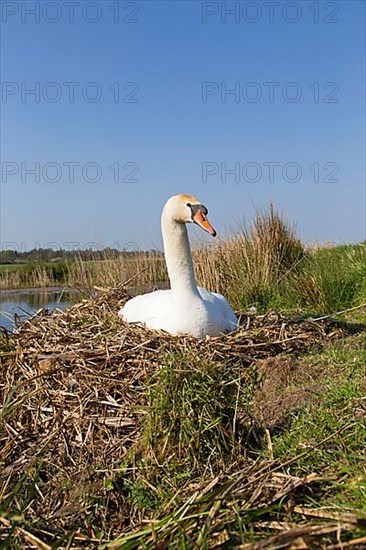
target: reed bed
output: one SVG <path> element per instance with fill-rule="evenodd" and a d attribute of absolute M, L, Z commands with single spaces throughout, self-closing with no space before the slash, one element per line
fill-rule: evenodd
<path fill-rule="evenodd" d="M 165 262 L 163 256 L 153 256 L 148 253 L 140 253 L 128 258 L 122 256 L 116 259 L 110 259 L 107 257 L 101 261 L 94 261 L 86 262 L 79 260 L 68 264 L 67 281 L 68 286 L 82 288 L 91 289 L 95 286 L 114 287 L 122 281 L 127 280 L 139 273 L 138 284 L 145 286 L 149 285 L 153 286 L 162 281 L 167 281 L 167 272 Z"/>
<path fill-rule="evenodd" d="M 366 246 L 364 242 L 358 245 L 316 249 L 309 249 L 296 236 L 295 228 L 272 207 L 267 211 L 257 213 L 251 225 L 242 227 L 226 240 L 213 240 L 210 246 L 202 244 L 196 247 L 193 253 L 197 281 L 202 287 L 224 294 L 235 309 L 255 307 L 262 312 L 272 309 L 323 314 L 335 312 L 364 302 L 366 298 Z M 42 287 L 60 284 L 85 290 L 100 287 L 115 287 L 121 282 L 133 278 L 136 293 L 167 285 L 168 277 L 163 254 L 138 252 L 111 258 L 106 251 L 103 261 L 99 257 L 94 261 L 79 260 L 57 264 L 36 264 L 32 266 L 2 267 L 0 274 L 0 288 L 13 288 L 25 286 Z M 134 279 L 136 272 L 140 274 L 138 280 Z"/>
<path fill-rule="evenodd" d="M 55 286 L 61 282 L 63 282 L 63 278 L 55 274 L 54 271 L 57 264 L 50 267 L 41 264 L 29 265 L 12 266 L 12 270 L 4 269 L 0 272 L 0 289 L 10 289 L 27 287 L 44 288 Z"/>
<path fill-rule="evenodd" d="M 121 281 L 129 278 L 138 272 L 141 273 L 139 283 L 143 285 L 153 285 L 157 282 L 167 280 L 167 272 L 163 256 L 154 256 L 147 252 L 128 257 L 122 255 L 118 258 L 110 258 L 108 253 L 104 253 L 104 259 L 98 259 L 85 261 L 80 258 L 72 261 L 55 263 L 48 262 L 2 266 L 0 273 L 0 289 L 10 289 L 31 287 L 42 288 L 63 285 L 73 288 L 91 289 L 95 286 L 114 287 Z"/>
<path fill-rule="evenodd" d="M 251 451 L 253 428 L 251 406 L 259 381 L 256 365 L 267 357 L 301 352 L 347 335 L 351 328 L 330 319 L 316 321 L 286 318 L 271 311 L 262 317 L 240 312 L 240 331 L 222 337 L 202 339 L 175 337 L 134 325 L 125 325 L 117 316 L 118 309 L 128 297 L 125 286 L 114 289 L 103 291 L 66 310 L 51 313 L 41 310 L 13 335 L 5 334 L 1 354 L 1 423 L 0 427 L 1 493 L 0 533 L 4 544 L 22 548 L 169 548 L 291 548 L 303 541 L 303 548 L 312 541 L 334 541 L 338 532 L 358 532 L 361 520 L 354 515 L 326 515 L 317 517 L 308 509 L 296 510 L 297 521 L 280 519 L 272 511 L 278 502 L 294 500 L 301 489 L 321 481 L 317 474 L 293 476 L 288 471 L 289 463 L 270 458 L 259 463 Z M 248 515 L 251 533 L 239 533 L 236 519 Z M 268 539 L 271 528 L 280 533 Z M 254 540 L 246 545 L 242 540 Z"/>
<path fill-rule="evenodd" d="M 257 302 L 263 295 L 271 291 L 275 285 L 289 273 L 294 271 L 306 255 L 304 245 L 296 238 L 293 226 L 271 207 L 268 212 L 258 212 L 251 226 L 241 228 L 228 240 L 221 240 L 209 246 L 200 245 L 194 252 L 194 258 L 196 273 L 199 284 L 210 289 L 227 295 L 233 300 L 235 307 L 239 307 L 244 295 L 247 301 Z M 95 286 L 114 287 L 122 281 L 131 278 L 139 271 L 139 285 L 154 285 L 166 282 L 168 278 L 163 255 L 140 252 L 111 258 L 107 252 L 102 260 L 84 261 L 80 258 L 75 261 L 64 263 L 58 269 L 58 264 L 47 264 L 19 265 L 18 269 L 4 270 L 0 275 L 0 288 L 23 286 L 51 286 L 58 282 L 74 287 L 90 289 Z M 238 287 L 242 292 L 238 296 Z"/>

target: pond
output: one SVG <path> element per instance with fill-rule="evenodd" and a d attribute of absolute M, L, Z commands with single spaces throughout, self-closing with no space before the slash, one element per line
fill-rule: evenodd
<path fill-rule="evenodd" d="M 46 308 L 51 311 L 56 308 L 63 309 L 76 302 L 81 298 L 81 293 L 72 289 L 52 288 L 34 289 L 4 290 L 0 290 L 0 326 L 12 331 L 16 328 L 17 324 L 27 319 L 41 308 Z"/>

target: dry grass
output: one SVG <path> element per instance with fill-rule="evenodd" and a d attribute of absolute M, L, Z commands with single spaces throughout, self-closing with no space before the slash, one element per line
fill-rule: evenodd
<path fill-rule="evenodd" d="M 141 253 L 131 257 L 122 256 L 111 259 L 106 252 L 104 260 L 86 261 L 79 259 L 74 261 L 55 263 L 49 262 L 3 266 L 0 272 L 0 289 L 8 289 L 28 287 L 41 288 L 56 286 L 62 284 L 72 288 L 91 289 L 95 286 L 114 287 L 122 280 L 126 280 L 140 272 L 139 285 L 153 285 L 157 282 L 167 280 L 167 274 L 164 260 L 162 256 L 154 256 L 147 253 Z"/>
<path fill-rule="evenodd" d="M 138 280 L 139 285 L 146 286 L 151 285 L 152 287 L 159 282 L 167 280 L 167 273 L 165 263 L 163 256 L 152 256 L 147 253 L 136 254 L 136 257 L 127 258 L 123 256 L 117 259 L 109 259 L 106 257 L 104 261 L 86 262 L 79 260 L 68 264 L 67 282 L 68 286 L 82 288 L 91 289 L 95 286 L 114 287 L 122 281 L 125 281 L 131 278 L 135 278 L 137 272 L 140 274 Z"/>
<path fill-rule="evenodd" d="M 280 283 L 284 288 L 286 282 L 294 277 L 299 270 L 306 254 L 303 244 L 296 238 L 293 227 L 272 208 L 267 212 L 258 212 L 251 227 L 244 227 L 229 240 L 214 242 L 209 246 L 199 246 L 194 252 L 194 264 L 198 284 L 213 291 L 225 294 L 235 309 L 254 304 L 266 308 L 278 292 Z M 152 288 L 168 281 L 164 258 L 140 254 L 133 259 L 119 258 L 121 259 L 93 263 L 78 262 L 69 265 L 68 285 L 92 289 L 94 285 L 114 287 L 122 280 L 126 280 L 140 273 L 138 283 L 144 288 Z"/>
<path fill-rule="evenodd" d="M 346 334 L 349 330 L 341 324 L 327 320 L 316 322 L 286 319 L 273 313 L 260 317 L 241 316 L 242 328 L 235 334 L 203 340 L 171 336 L 122 323 L 117 316 L 118 307 L 127 299 L 124 289 L 106 292 L 64 311 L 48 315 L 42 310 L 7 341 L 7 349 L 0 354 L 2 376 L 1 389 L 1 515 L 1 537 L 16 547 L 50 548 L 56 542 L 67 548 L 92 547 L 117 538 L 112 547 L 125 548 L 177 546 L 181 537 L 203 548 L 207 541 L 230 539 L 234 545 L 236 537 L 224 527 L 234 521 L 236 505 L 248 510 L 258 507 L 253 529 L 259 536 L 265 528 L 265 518 L 272 505 L 303 487 L 318 480 L 318 476 L 293 476 L 286 473 L 286 464 L 272 459 L 259 465 L 250 455 L 251 427 L 250 406 L 258 380 L 254 365 L 258 360 L 279 354 L 303 351 Z M 294 525 L 276 527 L 281 533 L 278 540 L 319 537 L 343 529 L 357 528 L 359 519 L 353 517 L 345 523 L 332 519 L 323 526 L 308 524 L 300 529 Z"/>
<path fill-rule="evenodd" d="M 271 207 L 268 213 L 261 212 L 257 214 L 251 227 L 243 228 L 232 238 L 227 241 L 220 241 L 209 247 L 200 246 L 194 253 L 195 270 L 198 282 L 201 286 L 226 295 L 236 308 L 243 306 L 243 302 L 248 303 L 264 301 L 271 296 L 276 285 L 289 274 L 295 272 L 305 255 L 304 248 L 300 241 L 295 236 L 293 228 Z M 117 259 L 109 259 L 107 255 L 103 261 L 78 261 L 67 263 L 64 271 L 60 272 L 63 278 L 61 282 L 69 286 L 87 289 L 95 286 L 112 287 L 140 273 L 138 284 L 145 286 L 153 286 L 167 281 L 167 272 L 163 256 L 154 256 L 147 253 L 139 253 L 133 256 L 122 256 Z M 56 266 L 39 266 L 35 264 L 34 269 L 30 270 L 24 282 L 27 286 L 52 286 L 55 282 L 55 278 L 50 269 Z M 0 273 L 0 288 L 18 287 L 22 285 L 21 270 Z"/>
<path fill-rule="evenodd" d="M 299 269 L 306 255 L 305 249 L 300 240 L 296 238 L 293 228 L 271 207 L 268 213 L 264 212 L 258 212 L 251 227 L 244 227 L 229 240 L 221 242 L 216 246 L 200 250 L 195 255 L 195 266 L 198 282 L 203 286 L 227 296 L 230 302 L 237 308 L 253 304 L 266 306 L 278 291 L 280 283 L 293 276 Z"/>
<path fill-rule="evenodd" d="M 54 275 L 51 269 L 49 269 L 44 265 L 39 265 L 35 264 L 31 266 L 11 266 L 12 269 L 3 269 L 0 273 L 0 289 L 9 289 L 26 287 L 45 288 L 54 286 L 58 283 L 58 279 Z"/>

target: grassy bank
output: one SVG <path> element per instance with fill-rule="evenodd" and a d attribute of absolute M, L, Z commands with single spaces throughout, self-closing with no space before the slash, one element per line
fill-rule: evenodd
<path fill-rule="evenodd" d="M 253 549 L 295 548 L 360 549 L 366 547 L 366 310 L 364 245 L 308 251 L 287 225 L 271 211 L 230 241 L 196 252 L 197 275 L 203 285 L 225 293 L 240 312 L 241 328 L 236 334 L 201 340 L 171 336 L 120 322 L 116 312 L 128 297 L 128 288 L 106 289 L 63 312 L 39 313 L 15 334 L 0 339 L 1 386 L 0 441 L 0 536 L 4 548 L 156 548 Z M 132 276 L 116 261 L 92 272 L 85 264 L 75 264 L 90 285 L 111 286 L 117 273 L 119 280 Z M 149 268 L 141 257 L 133 269 L 146 269 L 130 285 L 151 283 Z M 259 315 L 247 315 L 249 305 L 257 306 Z M 331 318 L 328 312 L 348 310 Z M 162 271 L 155 271 L 156 280 L 161 280 Z"/>

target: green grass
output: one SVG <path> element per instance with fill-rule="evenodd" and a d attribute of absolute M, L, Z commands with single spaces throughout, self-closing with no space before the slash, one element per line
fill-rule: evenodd
<path fill-rule="evenodd" d="M 0 274 L 5 273 L 11 273 L 16 271 L 23 270 L 25 269 L 27 264 L 23 264 L 20 263 L 16 264 L 0 264 Z"/>
<path fill-rule="evenodd" d="M 20 272 L 29 273 L 33 271 L 38 267 L 42 267 L 51 268 L 54 266 L 62 265 L 63 262 L 51 262 L 42 261 L 38 262 L 21 263 L 5 264 L 0 264 L 0 273 L 5 273 Z"/>
<path fill-rule="evenodd" d="M 297 416 L 293 418 L 290 425 L 284 433 L 273 438 L 273 449 L 275 457 L 288 459 L 301 453 L 304 449 L 315 448 L 307 456 L 291 466 L 292 471 L 299 473 L 319 472 L 324 478 L 329 478 L 317 495 L 310 495 L 304 502 L 313 506 L 322 506 L 366 513 L 366 385 L 366 334 L 356 336 L 330 346 L 322 352 L 304 357 L 313 368 L 315 379 L 319 385 L 319 394 L 314 404 L 306 408 Z M 320 449 L 315 447 L 319 442 L 337 431 L 339 433 L 329 444 Z"/>
<path fill-rule="evenodd" d="M 250 295 L 244 293 L 238 298 L 242 307 L 253 305 L 263 312 L 269 309 L 320 315 L 334 313 L 366 303 L 366 244 L 360 244 L 320 249 L 304 256 L 294 270 L 287 270 Z"/>
<path fill-rule="evenodd" d="M 290 282 L 289 290 L 292 301 L 300 307 L 320 313 L 332 313 L 355 306 L 366 301 L 366 244 L 350 246 L 343 246 L 327 249 L 321 249 L 316 252 L 305 261 L 301 272 Z"/>
<path fill-rule="evenodd" d="M 148 393 L 149 413 L 146 417 L 144 432 L 145 442 L 145 450 L 149 449 L 156 459 L 163 462 L 169 457 L 174 456 L 182 468 L 187 468 L 191 474 L 201 474 L 206 471 L 208 460 L 213 465 L 232 461 L 235 450 L 234 421 L 236 407 L 242 408 L 247 401 L 253 386 L 252 372 L 248 370 L 245 378 L 239 380 L 240 361 L 235 365 L 224 365 L 220 362 L 201 360 L 194 351 L 189 349 L 183 353 L 164 354 L 160 368 L 149 382 Z"/>
<path fill-rule="evenodd" d="M 159 357 L 159 368 L 146 383 L 146 412 L 143 423 L 140 444 L 130 457 L 130 462 L 123 464 L 112 482 L 122 487 L 133 510 L 133 515 L 140 517 L 155 517 L 158 512 L 174 502 L 179 503 L 188 486 L 219 474 L 235 462 L 242 463 L 246 455 L 245 440 L 249 432 L 240 422 L 240 418 L 236 418 L 237 410 L 246 411 L 258 379 L 254 368 L 248 368 L 244 373 L 239 360 L 227 364 L 204 357 L 200 359 L 195 351 L 188 347 L 184 352 L 162 351 Z"/>

